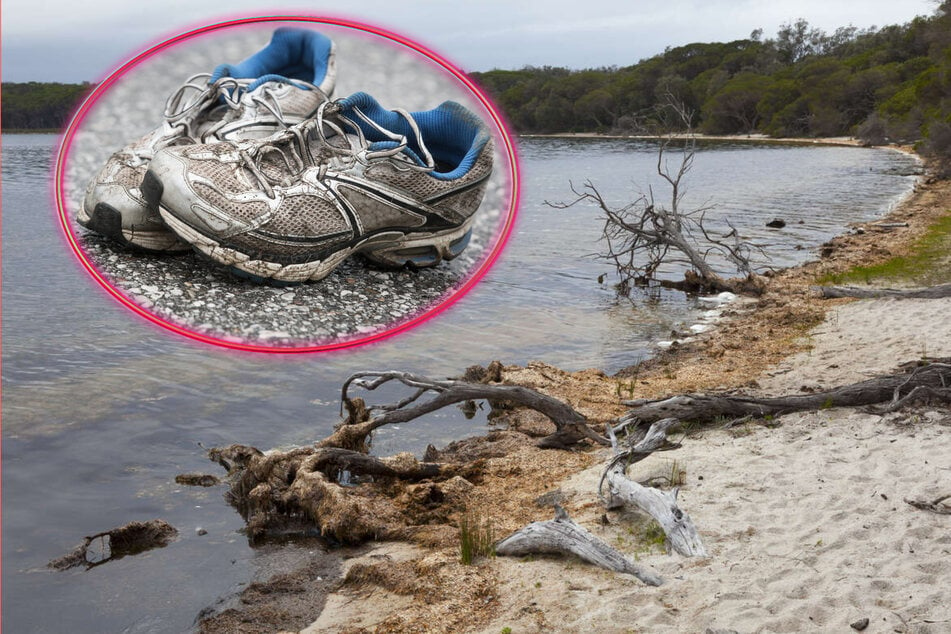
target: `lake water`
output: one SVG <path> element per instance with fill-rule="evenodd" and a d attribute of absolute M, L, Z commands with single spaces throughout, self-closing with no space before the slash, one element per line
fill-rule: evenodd
<path fill-rule="evenodd" d="M 524 202 L 508 250 L 482 284 L 444 314 L 412 332 L 357 350 L 310 356 L 256 355 L 203 346 L 178 337 L 126 312 L 80 269 L 60 232 L 51 201 L 50 166 L 57 138 L 45 135 L 3 135 L 3 339 L 3 624 L 10 632 L 187 632 L 199 611 L 243 588 L 262 562 L 240 533 L 241 519 L 223 500 L 221 488 L 198 489 L 174 485 L 176 473 L 220 471 L 205 458 L 205 448 L 239 442 L 267 448 L 307 443 L 328 433 L 337 419 L 339 385 L 350 372 L 365 369 L 403 369 L 439 377 L 460 374 L 467 365 L 540 359 L 571 370 L 595 366 L 613 372 L 651 353 L 653 343 L 698 314 L 693 300 L 675 292 L 632 302 L 616 298 L 610 285 L 596 282 L 610 267 L 586 256 L 598 250 L 599 221 L 596 209 L 553 210 L 543 202 L 570 200 L 569 180 L 591 179 L 611 203 L 623 204 L 635 192 L 654 185 L 655 145 L 637 141 L 532 139 L 520 142 Z M 895 152 L 847 148 L 718 144 L 703 147 L 688 178 L 687 206 L 714 203 L 711 219 L 729 217 L 737 229 L 769 250 L 774 267 L 797 263 L 849 223 L 879 216 L 912 188 L 914 159 Z M 52 572 L 45 565 L 91 535 L 132 521 L 162 518 L 181 530 L 181 538 L 167 547 L 84 571 Z M 375 451 L 421 450 L 485 430 L 484 419 L 466 420 L 459 410 L 451 409 L 376 436 Z M 785 230 L 767 230 L 764 223 L 776 216 L 786 219 Z"/>

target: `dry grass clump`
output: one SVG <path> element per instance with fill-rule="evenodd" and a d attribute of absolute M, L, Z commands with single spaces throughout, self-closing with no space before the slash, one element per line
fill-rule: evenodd
<path fill-rule="evenodd" d="M 491 522 L 483 518 L 478 514 L 472 514 L 467 512 L 461 518 L 459 523 L 460 561 L 465 565 L 471 565 L 477 557 L 494 557 L 494 549 L 495 535 Z"/>

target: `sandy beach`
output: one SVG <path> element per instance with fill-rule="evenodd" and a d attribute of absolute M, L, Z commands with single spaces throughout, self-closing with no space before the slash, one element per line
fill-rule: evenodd
<path fill-rule="evenodd" d="M 684 474 L 678 502 L 696 524 L 709 556 L 686 559 L 644 539 L 645 517 L 636 512 L 605 512 L 595 492 L 609 449 L 578 451 L 540 450 L 531 442 L 549 422 L 531 413 L 509 421 L 508 428 L 492 432 L 486 443 L 505 449 L 488 457 L 485 478 L 467 493 L 467 508 L 486 519 L 500 538 L 532 521 L 552 519 L 552 501 L 558 501 L 577 523 L 666 580 L 660 587 L 648 587 L 632 576 L 608 572 L 568 556 L 484 557 L 470 567 L 460 564 L 456 523 L 421 530 L 412 541 L 375 544 L 344 561 L 341 583 L 327 595 L 320 617 L 302 632 L 723 632 L 864 631 L 868 632 L 951 632 L 951 517 L 915 508 L 905 500 L 932 501 L 951 492 L 951 410 L 924 405 L 885 415 L 854 408 L 830 408 L 677 433 L 681 448 L 652 455 L 631 469 L 634 480 L 675 470 Z M 525 385 L 563 399 L 592 420 L 607 420 L 624 412 L 617 396 L 623 384 L 637 398 L 722 390 L 751 395 L 788 395 L 835 387 L 894 372 L 903 363 L 951 356 L 951 299 L 822 300 L 814 288 L 817 276 L 905 253 L 951 205 L 951 184 L 937 182 L 922 186 L 887 218 L 908 225 L 892 231 L 854 230 L 824 246 L 822 259 L 773 276 L 763 297 L 729 306 L 715 328 L 662 352 L 655 359 L 612 378 L 597 370 L 568 373 L 543 363 L 505 367 L 503 382 Z"/>
<path fill-rule="evenodd" d="M 543 632 L 762 632 L 849 631 L 849 625 L 869 618 L 868 632 L 947 632 L 951 627 L 951 533 L 949 516 L 920 511 L 903 500 L 932 500 L 951 491 L 951 411 L 927 408 L 882 416 L 847 408 L 783 415 L 767 426 L 752 423 L 727 430 L 709 429 L 682 439 L 682 448 L 668 454 L 657 454 L 637 465 L 634 475 L 665 471 L 673 459 L 687 472 L 679 500 L 696 524 L 711 556 L 694 560 L 640 547 L 628 528 L 639 520 L 610 513 L 607 527 L 601 524 L 602 509 L 594 493 L 602 467 L 599 462 L 559 484 L 573 519 L 664 577 L 666 584 L 651 588 L 628 576 L 607 572 L 576 560 L 550 556 L 524 560 L 499 557 L 481 562 L 482 573 L 495 581 L 486 605 L 476 608 L 447 601 L 433 604 L 378 587 L 346 588 L 331 597 L 320 619 L 304 632 L 404 631 Z M 865 300 L 837 308 L 817 330 L 812 350 L 789 357 L 760 383 L 763 390 L 778 394 L 798 391 L 802 384 L 833 385 L 868 378 L 868 374 L 891 369 L 889 359 L 919 360 L 925 338 L 932 356 L 951 356 L 951 332 L 933 318 L 951 311 L 951 300 Z M 454 550 L 429 553 L 405 546 L 381 545 L 348 565 L 385 560 L 395 563 L 415 559 L 435 567 L 457 568 Z M 869 344 L 881 334 L 882 312 L 901 324 L 889 323 L 885 350 Z M 471 611 L 475 622 L 459 631 L 457 613 Z M 549 519 L 550 509 L 536 508 L 535 519 Z M 413 615 L 426 612 L 431 630 Z"/>

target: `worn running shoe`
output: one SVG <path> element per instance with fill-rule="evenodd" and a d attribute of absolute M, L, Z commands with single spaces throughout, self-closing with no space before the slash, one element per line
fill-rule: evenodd
<path fill-rule="evenodd" d="M 454 101 L 425 112 L 388 111 L 365 92 L 322 105 L 313 119 L 263 140 L 168 148 L 156 154 L 142 186 L 148 201 L 158 205 L 165 224 L 199 251 L 242 276 L 256 280 L 289 283 L 320 280 L 351 254 L 359 253 L 375 263 L 391 267 L 426 267 L 457 257 L 468 244 L 474 215 L 482 200 L 493 163 L 493 145 L 485 124 L 474 114 Z"/>
<path fill-rule="evenodd" d="M 328 100 L 335 83 L 335 50 L 331 40 L 315 31 L 280 27 L 274 33 L 268 46 L 237 65 L 221 64 L 210 74 L 194 75 L 168 99 L 164 113 L 165 122 L 157 129 L 112 155 L 88 186 L 76 219 L 80 225 L 127 245 L 154 252 L 183 251 L 191 247 L 164 226 L 155 207 L 150 207 L 141 194 L 140 185 L 150 162 L 156 152 L 164 147 L 238 139 L 263 138 L 314 116 L 319 106 Z"/>

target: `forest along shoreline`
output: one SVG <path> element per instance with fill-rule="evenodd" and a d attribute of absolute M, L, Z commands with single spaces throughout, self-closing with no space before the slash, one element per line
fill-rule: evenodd
<path fill-rule="evenodd" d="M 947 435 L 938 433 L 951 419 L 944 408 L 920 410 L 911 415 L 919 424 L 868 415 L 851 408 L 746 421 L 737 429 L 708 429 L 683 437 L 683 448 L 660 458 L 660 471 L 671 472 L 670 461 L 685 460 L 681 508 L 692 515 L 711 557 L 693 560 L 666 554 L 643 517 L 605 512 L 594 491 L 609 450 L 580 444 L 569 450 L 537 448 L 537 440 L 552 433 L 554 425 L 537 411 L 518 408 L 501 412 L 496 430 L 481 438 L 469 438 L 427 455 L 427 460 L 459 459 L 480 464 L 478 478 L 447 480 L 435 499 L 432 485 L 394 486 L 390 492 L 399 508 L 418 520 L 413 526 L 388 526 L 384 517 L 376 528 L 392 539 L 345 552 L 340 582 L 321 583 L 319 596 L 300 602 L 311 562 L 291 574 L 254 584 L 255 597 L 240 597 L 241 606 L 200 622 L 201 631 L 226 631 L 243 621 L 294 632 L 321 613 L 305 632 L 412 631 L 483 632 L 572 630 L 626 631 L 635 626 L 656 630 L 730 626 L 743 630 L 763 626 L 791 629 L 859 623 L 867 611 L 892 624 L 914 617 L 924 624 L 946 616 L 930 587 L 947 587 L 951 566 L 921 563 L 914 557 L 948 560 L 949 539 L 926 540 L 939 554 L 920 543 L 921 531 L 941 529 L 928 514 L 905 518 L 916 509 L 896 499 L 867 517 L 849 517 L 843 528 L 871 527 L 875 543 L 884 535 L 905 545 L 903 558 L 920 578 L 902 579 L 905 569 L 885 573 L 894 581 L 873 591 L 859 584 L 846 594 L 840 568 L 878 556 L 896 558 L 887 547 L 876 553 L 860 550 L 870 537 L 841 537 L 835 521 L 807 527 L 785 508 L 815 485 L 815 463 L 844 463 L 855 472 L 836 481 L 843 486 L 862 479 L 862 501 L 880 491 L 885 482 L 864 482 L 878 474 L 893 485 L 902 479 L 875 472 L 865 478 L 861 459 L 841 459 L 841 435 L 912 452 L 891 457 L 893 461 L 947 462 Z M 818 379 L 829 365 L 835 377 L 866 376 L 881 368 L 863 367 L 862 349 L 847 349 L 835 358 L 823 352 L 821 337 L 811 335 L 817 326 L 840 333 L 856 325 L 883 339 L 879 324 L 855 318 L 872 304 L 821 298 L 815 289 L 818 279 L 907 254 L 951 208 L 951 182 L 922 178 L 914 192 L 885 217 L 859 225 L 822 246 L 817 260 L 771 275 L 762 297 L 729 305 L 717 327 L 610 377 L 596 369 L 569 373 L 542 362 L 500 367 L 490 382 L 529 387 L 564 401 L 592 421 L 607 421 L 626 413 L 621 399 L 645 399 L 695 392 L 796 394 L 821 387 L 799 384 L 803 373 Z M 473 566 L 460 563 L 460 524 L 465 520 L 489 527 L 497 540 L 535 521 L 551 519 L 556 502 L 580 525 L 668 579 L 659 589 L 564 556 L 476 558 Z M 932 325 L 935 338 L 924 351 L 916 342 L 893 343 L 883 368 L 930 355 L 951 354 L 951 337 L 933 321 L 951 309 L 948 300 L 931 300 L 934 307 L 896 302 L 886 311 L 915 330 L 919 318 Z M 750 462 L 759 455 L 772 470 L 758 476 L 767 482 L 811 476 L 811 483 L 787 482 L 780 491 L 770 491 L 763 480 L 735 482 L 710 490 L 723 470 L 763 468 Z M 812 549 L 822 549 L 823 539 L 811 535 L 824 527 L 828 546 L 837 573 L 828 575 L 822 554 L 793 552 L 764 561 L 753 546 L 770 534 L 781 543 L 757 544 L 765 549 L 800 548 L 804 533 Z M 918 583 L 923 587 L 919 603 L 889 610 L 870 602 L 896 601 Z M 763 590 L 775 577 L 791 579 L 773 590 L 788 599 L 765 611 Z M 779 505 L 773 514 L 748 502 L 759 494 Z M 916 556 L 906 553 L 913 538 L 895 533 L 917 529 Z M 815 509 L 844 507 L 837 496 L 832 502 L 810 501 Z M 808 593 L 795 584 L 802 571 L 811 575 Z M 947 474 L 942 482 L 918 483 L 926 490 L 949 484 Z M 287 609 L 287 594 L 297 594 L 297 609 Z M 818 436 L 805 450 L 792 445 Z M 848 324 L 833 317 L 851 309 Z M 716 610 L 720 595 L 734 597 Z M 887 463 L 888 456 L 877 454 L 876 465 Z M 732 578 L 734 568 L 750 576 Z M 797 456 L 805 465 L 785 464 Z M 857 581 L 874 575 L 854 573 Z"/>
<path fill-rule="evenodd" d="M 721 135 L 713 135 L 693 132 L 680 134 L 676 133 L 660 135 L 654 134 L 610 134 L 590 132 L 579 132 L 575 133 L 527 134 L 518 135 L 521 138 L 560 138 L 652 140 L 659 140 L 670 139 L 675 140 L 692 139 L 698 142 L 711 141 L 750 142 L 748 143 L 783 145 L 827 145 L 834 146 L 867 147 L 865 143 L 853 137 L 818 137 L 814 138 L 800 137 L 773 137 L 763 134 Z M 906 146 L 877 146 L 876 149 L 892 149 L 914 154 L 913 150 Z"/>

